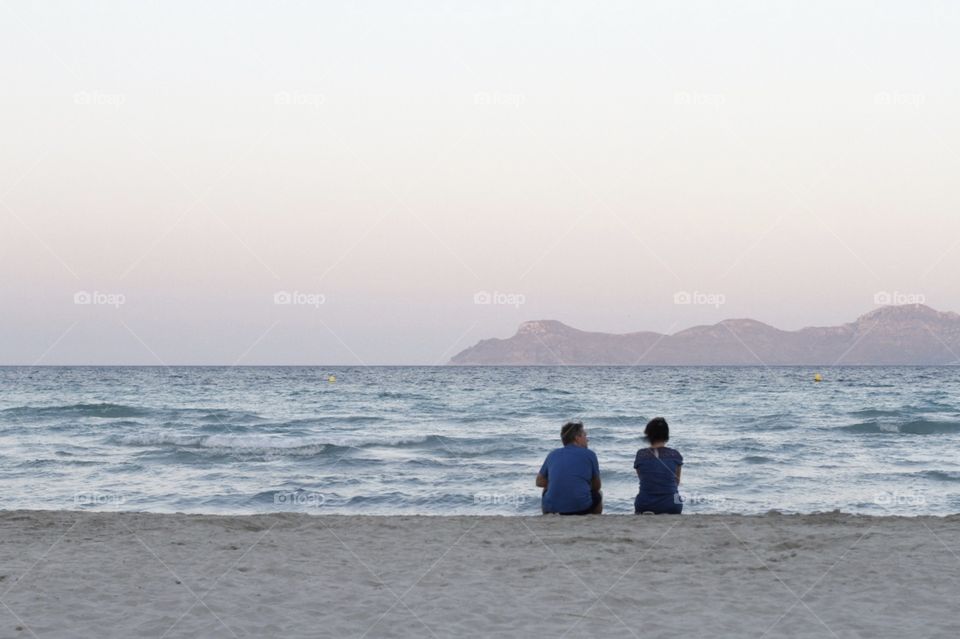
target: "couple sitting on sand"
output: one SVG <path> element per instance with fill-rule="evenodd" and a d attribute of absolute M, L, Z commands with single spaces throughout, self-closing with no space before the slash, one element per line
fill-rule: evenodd
<path fill-rule="evenodd" d="M 536 486 L 543 488 L 542 509 L 544 514 L 578 515 L 601 514 L 603 506 L 598 458 L 594 452 L 588 449 L 588 438 L 582 422 L 569 422 L 561 428 L 562 448 L 555 449 L 548 455 L 536 478 Z M 678 491 L 683 460 L 679 452 L 666 446 L 669 436 L 669 427 L 665 419 L 658 417 L 650 421 L 645 428 L 645 437 L 649 446 L 638 450 L 634 464 L 640 483 L 640 488 L 634 504 L 636 514 L 681 514 L 682 500 Z"/>

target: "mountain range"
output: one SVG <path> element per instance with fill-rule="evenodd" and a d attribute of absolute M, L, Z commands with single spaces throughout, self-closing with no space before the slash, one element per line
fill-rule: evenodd
<path fill-rule="evenodd" d="M 448 364 L 457 365 L 821 365 L 947 365 L 960 363 L 960 315 L 952 312 L 941 312 L 922 304 L 880 307 L 849 323 L 831 327 L 809 327 L 794 331 L 784 331 L 752 319 L 728 319 L 712 325 L 697 326 L 672 334 L 663 334 L 649 331 L 620 334 L 582 331 L 555 320 L 528 321 L 521 324 L 514 336 L 504 339 L 485 339 L 455 355 Z"/>

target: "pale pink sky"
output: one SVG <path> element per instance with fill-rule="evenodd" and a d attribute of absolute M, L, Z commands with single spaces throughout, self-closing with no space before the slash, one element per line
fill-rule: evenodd
<path fill-rule="evenodd" d="M 632 3 L 436 3 L 402 10 L 402 3 L 222 4 L 6 3 L 0 13 L 0 300 L 0 363 L 321 363 L 440 363 L 481 338 L 510 336 L 522 320 L 549 318 L 594 331 L 675 330 L 744 315 L 785 328 L 848 322 L 886 298 L 960 311 L 959 131 L 957 121 L 960 14 L 953 4 L 845 3 L 671 3 L 644 8 Z M 674 295 L 685 292 L 704 303 L 676 304 Z"/>

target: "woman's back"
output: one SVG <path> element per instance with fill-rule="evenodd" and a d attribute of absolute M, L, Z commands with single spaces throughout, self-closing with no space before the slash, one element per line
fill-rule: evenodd
<path fill-rule="evenodd" d="M 682 503 L 678 491 L 678 471 L 683 463 L 682 455 L 674 449 L 665 446 L 641 448 L 637 453 L 634 466 L 637 472 L 640 483 L 640 488 L 635 503 L 635 512 L 674 513 L 679 514 L 682 509 Z"/>

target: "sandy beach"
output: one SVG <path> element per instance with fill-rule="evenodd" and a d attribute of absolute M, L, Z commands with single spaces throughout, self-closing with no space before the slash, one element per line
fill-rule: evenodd
<path fill-rule="evenodd" d="M 960 630 L 960 517 L 878 518 L 837 514 L 741 516 L 463 517 L 398 517 L 281 515 L 233 516 L 11 511 L 0 514 L 0 637 L 268 637 L 631 636 L 830 637 L 954 637 Z"/>

